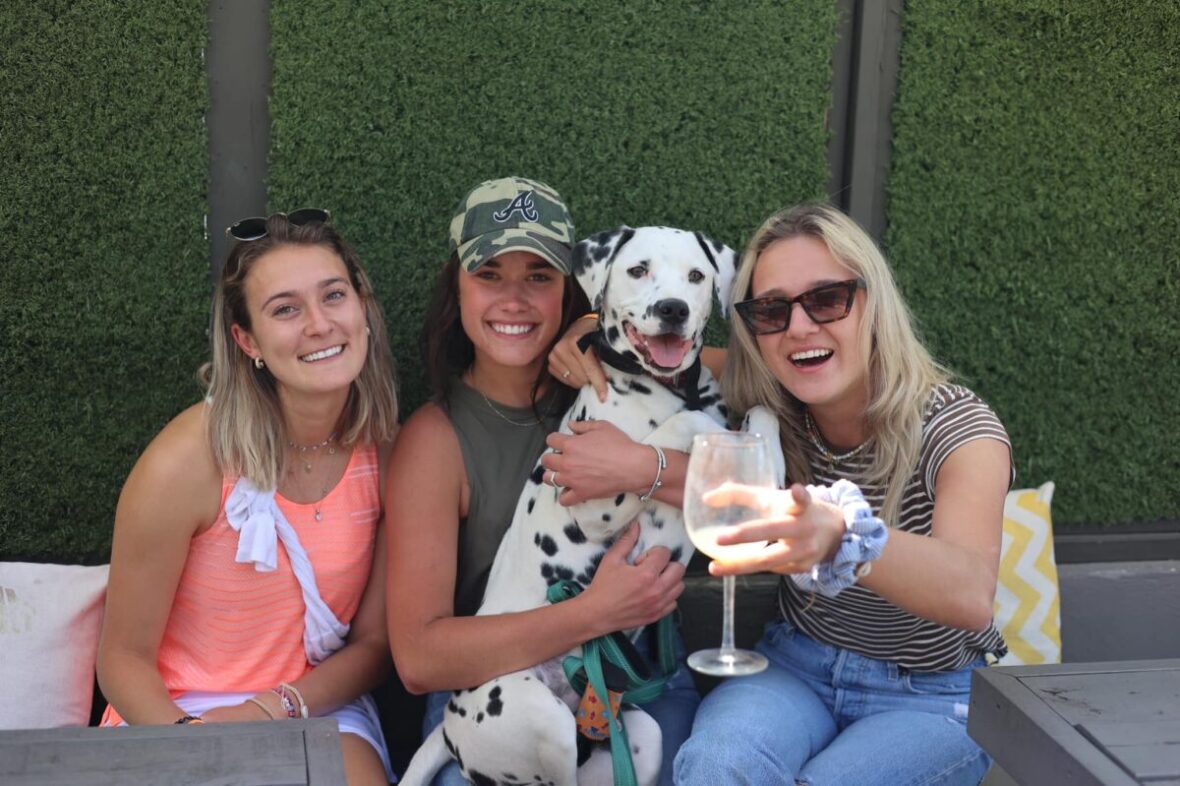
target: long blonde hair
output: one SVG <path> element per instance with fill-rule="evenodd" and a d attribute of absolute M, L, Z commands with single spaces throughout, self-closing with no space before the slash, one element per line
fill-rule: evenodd
<path fill-rule="evenodd" d="M 321 245 L 342 258 L 352 285 L 362 301 L 369 331 L 367 356 L 358 378 L 353 381 L 338 427 L 338 441 L 342 446 L 388 441 L 396 434 L 398 409 L 395 376 L 383 313 L 356 253 L 331 225 L 315 222 L 301 225 L 291 224 L 282 213 L 268 218 L 265 237 L 234 244 L 214 292 L 211 337 L 211 362 L 203 365 L 200 374 L 207 387 L 209 406 L 207 431 L 214 458 L 223 474 L 244 476 L 260 489 L 275 489 L 286 468 L 288 436 L 277 393 L 276 381 L 267 368 L 258 369 L 230 335 L 233 323 L 250 331 L 251 322 L 245 299 L 245 282 L 253 266 L 268 252 L 285 245 Z"/>
<path fill-rule="evenodd" d="M 896 521 L 906 484 L 917 466 L 921 446 L 923 409 L 934 386 L 949 379 L 950 372 L 935 361 L 918 338 L 912 316 L 897 287 L 888 264 L 871 238 L 852 220 L 831 205 L 811 204 L 786 209 L 768 218 L 754 234 L 744 253 L 731 295 L 733 303 L 750 297 L 754 269 L 760 255 L 775 242 L 799 236 L 809 236 L 823 242 L 836 261 L 866 282 L 865 307 L 860 326 L 861 363 L 868 368 L 869 399 L 864 414 L 873 459 L 862 480 L 887 489 L 880 514 L 888 523 Z M 722 380 L 724 397 L 739 416 L 759 403 L 776 413 L 780 423 L 789 479 L 807 483 L 813 479 L 805 447 L 808 440 L 804 420 L 805 406 L 780 384 L 762 358 L 756 339 L 740 318 L 732 322 L 726 367 Z"/>

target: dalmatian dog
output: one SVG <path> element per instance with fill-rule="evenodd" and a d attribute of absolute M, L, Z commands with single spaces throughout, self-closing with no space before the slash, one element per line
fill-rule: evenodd
<path fill-rule="evenodd" d="M 601 317 L 595 344 L 610 386 L 606 401 L 601 403 L 591 386 L 583 388 L 562 422 L 561 431 L 568 434 L 570 420 L 603 419 L 613 423 L 635 441 L 687 452 L 696 433 L 725 429 L 726 415 L 717 383 L 698 358 L 715 293 L 724 313 L 735 270 L 735 252 L 699 233 L 664 227 L 623 228 L 597 234 L 575 245 L 572 270 Z M 601 743 L 580 758 L 575 713 L 580 698 L 570 687 L 558 658 L 454 694 L 441 723 L 425 740 L 402 781 L 410 786 L 429 783 L 438 769 L 454 758 L 467 779 L 477 784 L 611 784 L 611 752 Z M 517 612 L 545 605 L 548 586 L 562 579 L 588 586 L 608 546 L 634 520 L 642 528 L 631 559 L 655 546 L 666 546 L 682 564 L 693 554 L 678 508 L 630 493 L 564 507 L 558 501 L 559 489 L 544 483 L 545 469 L 538 462 L 518 501 L 513 520 L 496 554 L 479 615 Z M 662 733 L 655 721 L 641 709 L 624 705 L 623 714 L 638 783 L 654 784 L 659 776 Z"/>

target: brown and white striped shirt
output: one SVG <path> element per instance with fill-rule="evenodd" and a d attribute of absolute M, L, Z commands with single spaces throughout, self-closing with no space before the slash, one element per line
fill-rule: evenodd
<path fill-rule="evenodd" d="M 906 612 L 865 587 L 854 585 L 832 599 L 802 591 L 786 578 L 779 585 L 779 603 L 782 616 L 814 639 L 877 659 L 888 660 L 912 671 L 940 671 L 961 669 L 986 652 L 1001 657 L 1008 649 L 993 622 L 985 632 L 972 632 L 935 623 Z M 957 448 L 975 439 L 995 439 L 1011 447 L 1007 433 L 994 412 L 975 394 L 960 385 L 940 384 L 933 389 L 924 414 L 922 443 L 918 465 L 905 488 L 898 522 L 886 522 L 890 527 L 930 537 L 935 496 L 935 481 L 944 460 Z M 807 445 L 815 484 L 829 485 L 842 478 L 857 482 L 875 513 L 879 514 L 885 491 L 882 486 L 869 486 L 860 481 L 872 458 L 866 453 L 830 465 L 814 446 Z"/>

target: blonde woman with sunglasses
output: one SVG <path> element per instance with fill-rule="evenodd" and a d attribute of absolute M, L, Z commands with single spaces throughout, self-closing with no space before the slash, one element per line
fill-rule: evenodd
<path fill-rule="evenodd" d="M 393 777 L 375 706 L 367 694 L 391 672 L 384 620 L 384 560 L 373 559 L 382 547 L 382 465 L 397 429 L 397 407 L 391 358 L 381 311 L 357 255 L 329 223 L 327 211 L 312 209 L 242 220 L 228 230 L 236 240 L 217 283 L 213 301 L 212 362 L 205 368 L 208 398 L 179 414 L 149 445 L 125 482 L 116 513 L 109 586 L 98 664 L 99 684 L 110 703 L 102 725 L 274 721 L 324 715 L 338 720 L 345 768 L 350 785 L 388 783 Z"/>
<path fill-rule="evenodd" d="M 1005 495 L 1013 476 L 1009 439 L 997 416 L 973 392 L 953 383 L 918 340 L 909 314 L 882 254 L 861 228 L 833 207 L 812 205 L 780 211 L 765 222 L 749 242 L 733 290 L 738 318 L 733 324 L 722 388 L 737 417 L 758 404 L 778 415 L 791 488 L 772 492 L 740 487 L 722 489 L 716 502 L 743 501 L 762 506 L 766 518 L 733 528 L 726 542 L 768 542 L 758 555 L 710 564 L 712 574 L 780 573 L 780 613 L 757 646 L 771 666 L 759 675 L 725 681 L 704 699 L 674 771 L 679 784 L 755 783 L 816 784 L 979 783 L 990 762 L 965 732 L 971 670 L 1006 651 L 992 618 Z"/>

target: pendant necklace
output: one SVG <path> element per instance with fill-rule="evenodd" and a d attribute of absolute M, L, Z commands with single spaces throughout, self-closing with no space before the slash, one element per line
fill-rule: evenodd
<path fill-rule="evenodd" d="M 289 448 L 297 452 L 299 461 L 303 466 L 305 473 L 310 474 L 313 469 L 313 458 L 319 455 L 321 449 L 327 448 L 327 455 L 335 455 L 336 447 L 333 443 L 336 436 L 335 431 L 323 441 L 312 445 L 299 445 L 292 441 L 288 441 Z M 327 484 L 323 484 L 318 500 L 314 504 L 314 519 L 318 522 L 322 521 L 321 505 L 328 491 Z"/>
<path fill-rule="evenodd" d="M 813 445 L 827 461 L 829 470 L 834 470 L 834 463 L 843 462 L 856 456 L 863 452 L 868 444 L 868 439 L 851 450 L 841 453 L 833 453 L 823 442 L 819 435 L 818 430 L 808 410 L 804 410 L 805 428 L 808 437 Z"/>

